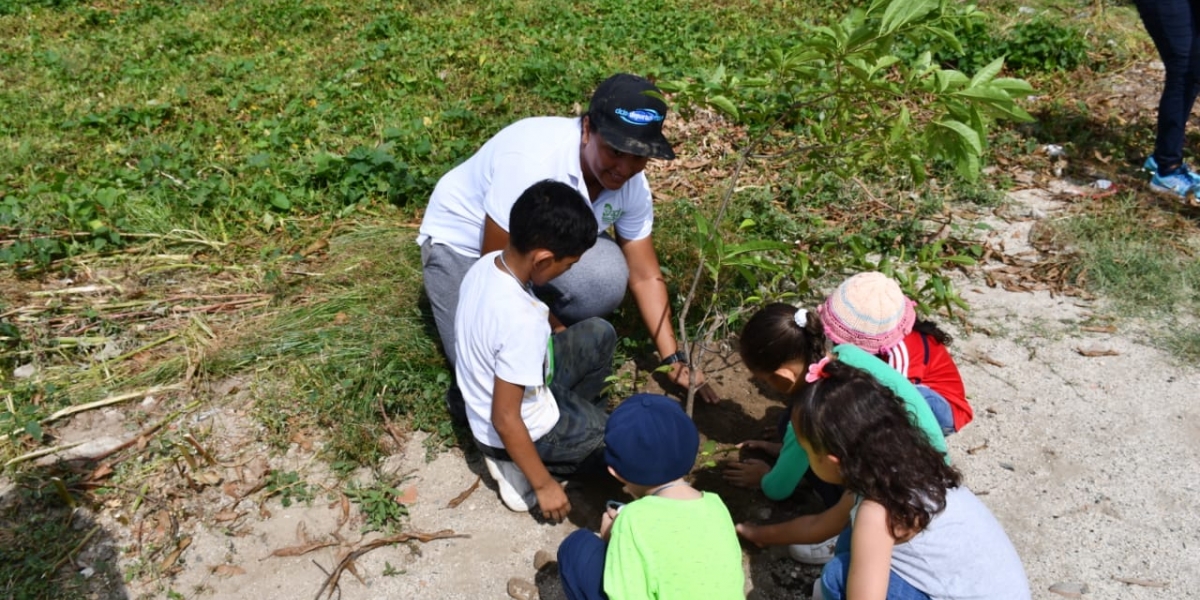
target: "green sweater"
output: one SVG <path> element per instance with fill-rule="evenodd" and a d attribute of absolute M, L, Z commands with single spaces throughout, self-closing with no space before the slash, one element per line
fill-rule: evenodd
<path fill-rule="evenodd" d="M 684 500 L 647 496 L 626 505 L 614 521 L 606 554 L 604 573 L 604 590 L 610 600 L 676 599 L 683 600 L 705 599 L 722 600 L 744 599 L 744 575 L 742 567 L 742 553 L 731 516 L 719 496 L 706 491 L 700 499 Z"/>
<path fill-rule="evenodd" d="M 843 344 L 834 347 L 833 352 L 841 362 L 860 369 L 872 375 L 877 381 L 890 389 L 905 402 L 914 424 L 927 435 L 931 443 L 937 450 L 946 453 L 947 447 L 943 433 L 926 400 L 909 380 L 882 360 L 853 345 Z M 774 500 L 783 500 L 791 495 L 809 467 L 807 456 L 798 443 L 793 427 L 789 420 L 784 438 L 779 459 L 769 473 L 762 478 L 761 485 L 765 495 Z"/>

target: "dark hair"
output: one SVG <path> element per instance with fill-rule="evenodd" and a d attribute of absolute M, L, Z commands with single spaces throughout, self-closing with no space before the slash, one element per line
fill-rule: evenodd
<path fill-rule="evenodd" d="M 949 346 L 953 341 L 952 336 L 940 329 L 935 322 L 919 319 L 914 323 L 913 330 L 931 337 L 944 346 Z"/>
<path fill-rule="evenodd" d="M 893 536 L 900 537 L 905 530 L 919 531 L 927 526 L 934 516 L 945 508 L 946 490 L 959 486 L 962 474 L 946 463 L 944 454 L 932 446 L 925 433 L 913 424 L 903 400 L 864 371 L 835 360 L 824 365 L 825 377 L 805 387 L 793 404 L 792 423 L 798 438 L 806 439 L 814 452 L 838 456 L 843 484 L 847 489 L 884 506 Z"/>
<path fill-rule="evenodd" d="M 509 242 L 516 251 L 526 254 L 538 249 L 550 250 L 557 259 L 580 256 L 595 244 L 598 232 L 597 222 L 589 202 L 574 188 L 564 183 L 551 180 L 544 180 L 534 184 L 524 191 L 511 208 L 509 222 Z"/>
<path fill-rule="evenodd" d="M 748 320 L 739 337 L 739 351 L 744 365 L 752 371 L 768 373 L 773 372 L 787 362 L 799 359 L 810 365 L 825 355 L 826 340 L 820 319 L 815 311 L 807 311 L 806 324 L 802 329 L 795 321 L 797 307 L 782 303 L 772 303 L 762 308 Z"/>

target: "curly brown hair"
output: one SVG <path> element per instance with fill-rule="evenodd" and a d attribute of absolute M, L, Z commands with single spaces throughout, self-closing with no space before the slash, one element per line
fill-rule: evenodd
<path fill-rule="evenodd" d="M 866 372 L 835 360 L 823 366 L 824 377 L 806 387 L 794 403 L 791 421 L 798 437 L 807 440 L 815 453 L 837 456 L 845 489 L 884 505 L 893 536 L 900 539 L 906 531 L 921 531 L 945 506 L 946 491 L 960 485 L 961 472 L 947 464 L 945 455 L 933 447 L 925 434 L 913 424 L 903 400 Z"/>

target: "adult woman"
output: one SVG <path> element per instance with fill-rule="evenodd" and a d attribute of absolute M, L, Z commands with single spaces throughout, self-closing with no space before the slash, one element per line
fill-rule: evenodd
<path fill-rule="evenodd" d="M 703 373 L 689 371 L 687 358 L 677 343 L 670 320 L 668 294 L 652 240 L 653 209 L 650 190 L 643 171 L 650 158 L 673 160 L 675 153 L 661 131 L 668 110 L 659 90 L 646 79 L 630 74 L 617 74 L 602 82 L 593 95 L 587 114 L 580 118 L 531 117 L 509 125 L 484 144 L 476 154 L 443 176 L 434 190 L 417 241 L 421 245 L 424 282 L 445 352 L 453 365 L 456 360 L 453 323 L 461 278 L 480 255 L 506 246 L 509 210 L 521 192 L 537 181 L 551 178 L 571 185 L 590 201 L 601 233 L 612 227 L 613 235 L 604 234 L 572 270 L 536 290 L 549 304 L 555 329 L 594 316 L 607 316 L 619 305 L 628 286 L 664 364 L 671 365 L 671 379 L 680 384 L 703 384 Z M 716 399 L 706 386 L 702 395 L 709 400 Z M 453 398 L 448 397 L 453 413 L 455 409 Z"/>

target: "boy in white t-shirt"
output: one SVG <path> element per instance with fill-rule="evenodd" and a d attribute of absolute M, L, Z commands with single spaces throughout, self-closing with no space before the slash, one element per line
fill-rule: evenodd
<path fill-rule="evenodd" d="M 596 240 L 597 232 L 591 209 L 575 189 L 564 183 L 547 180 L 533 184 L 515 201 L 510 214 L 510 236 L 506 249 L 486 254 L 466 273 L 460 290 L 455 320 L 457 355 L 456 374 L 465 402 L 469 427 L 506 506 L 517 511 L 529 510 L 536 502 L 547 521 L 563 521 L 571 507 L 562 486 L 556 478 L 603 468 L 603 436 L 607 418 L 602 393 L 611 370 L 616 335 L 610 323 L 595 317 L 552 332 L 548 318 L 549 308 L 532 293 L 532 288 L 565 273 Z"/>

